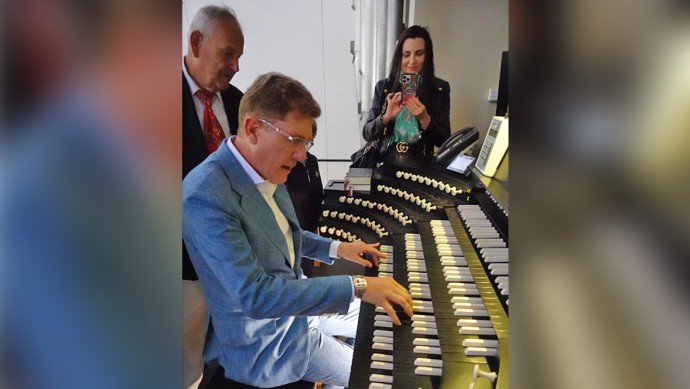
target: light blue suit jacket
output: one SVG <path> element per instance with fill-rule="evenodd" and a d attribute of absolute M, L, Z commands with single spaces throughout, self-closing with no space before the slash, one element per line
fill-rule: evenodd
<path fill-rule="evenodd" d="M 288 221 L 293 233 L 295 256 L 295 266 L 290 268 L 287 244 L 270 208 L 228 147 L 223 143 L 219 149 L 189 173 L 183 182 L 183 237 L 203 287 L 213 328 L 206 341 L 206 360 L 217 359 L 225 369 L 225 375 L 236 381 L 262 387 L 280 385 L 300 380 L 304 375 L 310 357 L 307 316 L 329 313 L 346 313 L 352 296 L 350 276 L 301 279 L 300 257 L 305 256 L 332 264 L 328 254 L 331 240 L 300 229 L 288 192 L 283 185 L 278 185 L 273 197 Z"/>

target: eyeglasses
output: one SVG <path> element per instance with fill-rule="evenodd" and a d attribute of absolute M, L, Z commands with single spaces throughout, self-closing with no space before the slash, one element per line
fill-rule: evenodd
<path fill-rule="evenodd" d="M 314 143 L 315 142 L 304 139 L 300 137 L 295 137 L 282 130 L 274 125 L 270 122 L 264 119 L 257 119 L 261 122 L 267 124 L 271 127 L 277 132 L 287 138 L 292 145 L 296 147 L 303 147 L 306 151 L 310 150 Z"/>

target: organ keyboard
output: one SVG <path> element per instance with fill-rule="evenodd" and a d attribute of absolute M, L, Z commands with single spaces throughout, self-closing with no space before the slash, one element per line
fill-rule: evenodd
<path fill-rule="evenodd" d="M 509 301 L 507 213 L 498 206 L 489 194 L 467 178 L 434 168 L 418 169 L 407 167 L 375 171 L 370 194 L 354 193 L 352 197 L 338 191 L 327 191 L 320 230 L 322 234 L 348 240 L 360 239 L 382 242 L 381 250 L 388 254 L 379 267 L 365 270 L 367 276 L 392 277 L 409 290 L 413 300 L 413 317 L 407 317 L 401 310 L 398 314 L 404 325 L 394 326 L 382 308 L 366 304 L 361 307 L 349 388 L 442 388 L 508 388 L 508 315 Z"/>

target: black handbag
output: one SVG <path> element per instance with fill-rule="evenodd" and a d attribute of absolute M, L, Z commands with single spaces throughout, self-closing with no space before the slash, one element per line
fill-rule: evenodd
<path fill-rule="evenodd" d="M 390 137 L 385 138 L 380 138 L 367 142 L 362 148 L 351 155 L 352 164 L 349 167 L 356 168 L 376 168 L 379 163 L 383 162 L 384 156 L 387 150 Z"/>
<path fill-rule="evenodd" d="M 387 134 L 387 128 L 384 128 L 383 135 L 373 140 L 366 143 L 362 148 L 351 155 L 352 164 L 349 167 L 356 168 L 377 168 L 377 165 L 383 161 L 390 142 L 391 136 Z M 384 89 L 384 92 L 381 97 L 381 112 L 385 112 L 388 104 L 386 99 L 387 93 L 387 89 Z"/>

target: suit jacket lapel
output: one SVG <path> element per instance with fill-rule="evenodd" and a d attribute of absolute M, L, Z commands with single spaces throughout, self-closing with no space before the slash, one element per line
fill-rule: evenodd
<path fill-rule="evenodd" d="M 284 256 L 287 261 L 290 257 L 285 239 L 276 221 L 273 213 L 269 206 L 263 198 L 261 194 L 228 147 L 223 143 L 216 152 L 226 174 L 230 179 L 232 188 L 241 196 L 240 205 L 244 211 L 256 218 L 256 220 L 267 223 L 267 228 L 261 230 L 274 245 Z"/>

